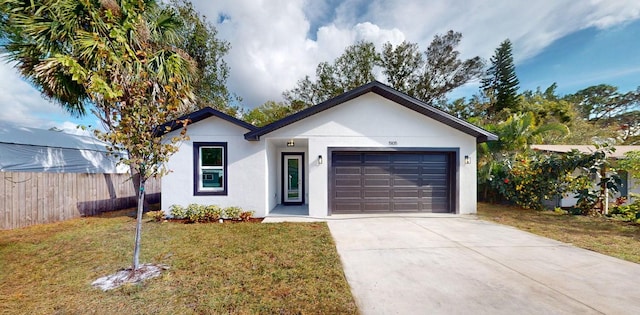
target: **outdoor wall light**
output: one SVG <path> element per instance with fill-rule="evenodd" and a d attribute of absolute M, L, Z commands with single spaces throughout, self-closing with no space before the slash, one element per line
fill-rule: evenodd
<path fill-rule="evenodd" d="M 322 155 L 319 155 L 318 158 L 318 163 L 319 165 L 323 164 L 323 159 Z"/>
<path fill-rule="evenodd" d="M 470 158 L 467 154 L 466 156 L 465 154 L 464 159 L 465 164 L 471 164 L 470 159 Z"/>
<path fill-rule="evenodd" d="M 294 147 L 295 145 L 294 140 L 292 139 L 290 140 L 288 140 L 286 144 L 288 148 L 289 147 Z"/>

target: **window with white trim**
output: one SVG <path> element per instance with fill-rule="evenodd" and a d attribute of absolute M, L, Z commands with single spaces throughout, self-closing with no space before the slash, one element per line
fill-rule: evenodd
<path fill-rule="evenodd" d="M 226 165 L 227 161 L 227 143 L 194 142 L 194 195 L 227 195 L 227 170 Z"/>

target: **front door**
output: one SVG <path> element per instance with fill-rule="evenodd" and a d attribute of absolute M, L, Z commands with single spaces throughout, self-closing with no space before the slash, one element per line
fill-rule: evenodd
<path fill-rule="evenodd" d="M 283 153 L 282 181 L 283 191 L 283 204 L 300 204 L 304 203 L 304 153 Z"/>

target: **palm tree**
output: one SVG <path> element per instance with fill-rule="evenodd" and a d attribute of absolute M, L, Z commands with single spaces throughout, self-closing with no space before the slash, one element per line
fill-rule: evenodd
<path fill-rule="evenodd" d="M 480 186 L 484 186 L 483 194 L 486 200 L 488 189 L 488 183 L 492 178 L 498 163 L 513 154 L 519 152 L 523 152 L 529 150 L 529 145 L 539 143 L 542 141 L 544 135 L 548 133 L 557 133 L 563 136 L 568 134 L 569 130 L 566 125 L 559 123 L 549 123 L 537 126 L 534 113 L 529 112 L 514 114 L 505 121 L 494 125 L 489 125 L 485 128 L 499 136 L 499 140 L 478 144 L 478 181 Z"/>
<path fill-rule="evenodd" d="M 127 156 L 120 156 L 131 168 L 138 196 L 138 210 L 133 265 L 133 271 L 139 268 L 139 253 L 145 182 L 148 178 L 163 173 L 161 165 L 175 149 L 159 141 L 156 128 L 169 119 L 175 118 L 176 108 L 191 102 L 191 84 L 195 71 L 189 56 L 172 45 L 178 39 L 174 30 L 178 25 L 172 12 L 161 10 L 153 0 L 0 0 L 2 7 L 1 29 L 3 33 L 3 48 L 8 54 L 8 59 L 17 62 L 20 73 L 42 91 L 44 95 L 54 100 L 70 112 L 79 115 L 86 114 L 86 106 L 90 101 L 95 108 L 94 113 L 102 122 L 107 132 L 98 134 L 112 145 L 112 150 L 116 155 L 126 150 Z"/>
<path fill-rule="evenodd" d="M 78 116 L 86 114 L 85 106 L 88 99 L 87 94 L 82 84 L 72 79 L 71 75 L 60 68 L 49 69 L 49 77 L 37 77 L 35 68 L 45 59 L 56 54 L 67 54 L 71 52 L 69 40 L 74 37 L 77 31 L 84 26 L 82 22 L 86 14 L 86 3 L 78 1 L 60 1 L 38 0 L 31 1 L 11 0 L 0 0 L 0 5 L 2 17 L 0 24 L 0 49 L 6 59 L 17 63 L 17 69 L 24 78 L 32 83 L 47 98 L 57 103 L 70 113 Z M 77 11 L 71 8 L 72 2 L 76 3 Z M 63 18 L 64 24 L 59 22 L 56 18 Z"/>
<path fill-rule="evenodd" d="M 154 47 L 158 54 L 151 56 L 148 64 L 160 83 L 168 81 L 171 77 L 192 75 L 185 65 L 175 65 L 190 60 L 188 55 L 174 48 L 176 42 L 181 39 L 177 35 L 179 23 L 175 15 L 170 11 L 161 9 L 154 0 L 133 1 L 121 0 L 0 0 L 0 49 L 6 59 L 15 62 L 21 75 L 39 89 L 43 95 L 57 103 L 70 113 L 79 116 L 87 114 L 87 106 L 91 100 L 81 78 L 67 68 L 72 61 L 73 66 L 92 71 L 119 61 L 106 59 L 122 55 L 122 50 L 131 49 L 137 50 L 146 45 Z M 118 39 L 124 41 L 117 45 L 109 36 L 109 32 L 122 31 Z M 104 55 L 107 50 L 103 48 L 111 48 L 111 54 Z M 97 53 L 102 48 L 102 54 Z"/>

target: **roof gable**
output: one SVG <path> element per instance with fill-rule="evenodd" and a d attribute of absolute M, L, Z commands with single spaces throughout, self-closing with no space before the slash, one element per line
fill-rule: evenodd
<path fill-rule="evenodd" d="M 291 115 L 260 128 L 249 132 L 245 134 L 245 139 L 255 141 L 259 140 L 261 136 L 336 106 L 371 92 L 379 95 L 398 104 L 406 107 L 451 127 L 475 137 L 478 143 L 489 141 L 497 140 L 499 137 L 483 129 L 433 107 L 421 101 L 400 92 L 377 81 L 374 81 L 331 99 Z"/>
<path fill-rule="evenodd" d="M 169 127 L 171 132 L 177 128 L 181 128 L 182 124 L 177 123 L 176 121 L 189 120 L 189 124 L 192 124 L 208 118 L 214 116 L 249 130 L 250 133 L 258 129 L 258 127 L 229 115 L 210 107 L 207 107 L 183 116 L 171 121 L 164 124 L 159 127 L 159 130 L 166 130 L 166 127 Z M 159 132 L 162 134 L 167 132 Z"/>

